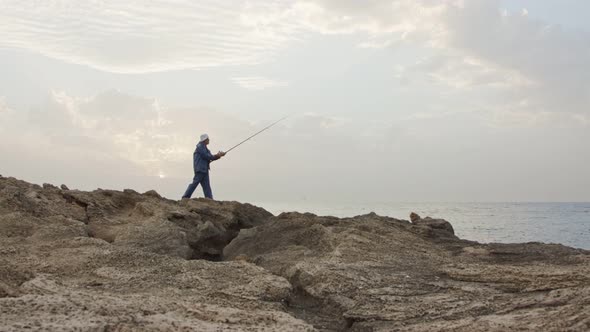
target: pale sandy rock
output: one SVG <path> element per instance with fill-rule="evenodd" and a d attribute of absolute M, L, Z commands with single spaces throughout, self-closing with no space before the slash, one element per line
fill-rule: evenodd
<path fill-rule="evenodd" d="M 162 198 L 160 194 L 156 191 L 154 190 L 150 190 L 144 193 L 144 195 L 150 196 L 156 198 Z"/>
<path fill-rule="evenodd" d="M 342 219 L 319 217 L 308 214 L 287 213 L 279 216 L 260 226 L 245 230 L 224 249 L 226 259 L 243 257 L 290 281 L 296 291 L 290 299 L 293 315 L 328 330 L 377 331 L 472 331 L 476 330 L 585 331 L 590 327 L 590 312 L 584 309 L 590 304 L 590 256 L 587 251 L 552 245 L 534 243 L 507 245 L 496 244 L 482 245 L 456 238 L 449 223 L 441 219 L 415 218 L 412 224 L 405 221 L 370 215 Z"/>
<path fill-rule="evenodd" d="M 450 223 L 444 220 L 412 215 L 412 222 L 379 216 L 374 213 L 348 218 L 320 217 L 310 213 L 285 213 L 275 217 L 263 209 L 247 204 L 199 199 L 170 201 L 153 192 L 98 190 L 87 192 L 34 185 L 11 178 L 0 178 L 0 331 L 393 331 L 503 331 L 516 330 L 539 331 L 590 331 L 590 255 L 588 251 L 541 243 L 511 244 L 481 244 L 457 238 Z"/>

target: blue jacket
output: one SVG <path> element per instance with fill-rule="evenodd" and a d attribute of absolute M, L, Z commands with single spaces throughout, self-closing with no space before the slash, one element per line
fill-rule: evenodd
<path fill-rule="evenodd" d="M 196 149 L 193 155 L 193 163 L 195 175 L 197 172 L 206 173 L 210 170 L 210 162 L 220 158 L 211 153 L 205 144 L 200 143 L 196 145 Z"/>

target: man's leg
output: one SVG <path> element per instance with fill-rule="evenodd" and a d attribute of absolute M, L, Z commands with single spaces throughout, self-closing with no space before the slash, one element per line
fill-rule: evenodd
<path fill-rule="evenodd" d="M 202 173 L 196 173 L 193 179 L 193 181 L 187 188 L 182 198 L 190 198 L 200 182 L 201 182 L 202 177 Z"/>
<path fill-rule="evenodd" d="M 214 199 L 213 198 L 212 192 L 210 184 L 209 174 L 208 172 L 206 173 L 201 173 L 204 175 L 201 181 L 201 185 L 203 189 L 204 196 L 210 199 Z"/>

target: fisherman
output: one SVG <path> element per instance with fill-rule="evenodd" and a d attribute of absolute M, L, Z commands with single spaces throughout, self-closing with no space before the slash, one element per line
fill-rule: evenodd
<path fill-rule="evenodd" d="M 207 147 L 210 141 L 208 134 L 202 134 L 200 138 L 199 142 L 193 155 L 194 176 L 193 181 L 186 190 L 182 198 L 190 198 L 199 184 L 202 186 L 204 195 L 206 198 L 213 199 L 209 176 L 210 162 L 217 160 L 226 155 L 220 150 L 217 154 L 213 155 Z"/>

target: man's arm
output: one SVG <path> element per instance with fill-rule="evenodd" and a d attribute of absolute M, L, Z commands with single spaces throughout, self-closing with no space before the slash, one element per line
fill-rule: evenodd
<path fill-rule="evenodd" d="M 213 160 L 217 160 L 226 155 L 226 153 L 222 151 L 219 151 L 218 153 L 214 155 L 215 159 Z"/>
<path fill-rule="evenodd" d="M 209 161 L 213 161 L 221 158 L 221 157 L 226 154 L 222 152 L 218 152 L 218 153 L 214 155 L 210 153 L 206 147 L 202 145 L 201 145 L 197 148 L 197 152 L 201 157 L 202 158 Z"/>

